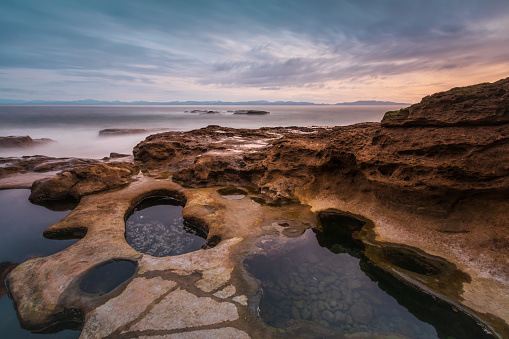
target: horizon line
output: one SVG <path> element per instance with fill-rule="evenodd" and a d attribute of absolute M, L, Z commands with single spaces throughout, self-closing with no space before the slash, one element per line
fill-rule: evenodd
<path fill-rule="evenodd" d="M 178 100 L 170 101 L 153 101 L 137 100 L 133 101 L 107 100 L 85 99 L 71 100 L 29 100 L 7 99 L 0 99 L 0 105 L 63 105 L 67 104 L 82 105 L 163 105 L 318 105 L 323 106 L 346 105 L 411 105 L 411 103 L 405 103 L 389 101 L 371 100 L 359 100 L 351 102 L 327 103 L 318 103 L 303 101 L 275 101 L 259 100 L 237 101 L 207 100 L 200 101 L 198 100 L 190 100 L 182 101 Z"/>

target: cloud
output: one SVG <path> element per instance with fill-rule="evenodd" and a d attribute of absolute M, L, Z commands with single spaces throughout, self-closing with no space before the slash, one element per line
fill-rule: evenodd
<path fill-rule="evenodd" d="M 381 1 L 355 0 L 333 1 L 329 0 L 295 1 L 289 0 L 175 1 L 93 0 L 79 2 L 60 0 L 45 1 L 3 0 L 0 5 L 0 70 L 10 70 L 9 74 L 19 74 L 15 70 L 45 70 L 54 75 L 44 83 L 56 91 L 66 83 L 94 83 L 98 92 L 115 94 L 118 83 L 138 86 L 141 92 L 152 90 L 161 92 L 179 90 L 185 84 L 186 90 L 199 92 L 215 88 L 235 90 L 257 88 L 267 93 L 283 93 L 299 88 L 328 89 L 328 82 L 348 82 L 388 76 L 397 77 L 416 72 L 436 72 L 457 70 L 459 77 L 465 68 L 482 68 L 506 64 L 509 51 L 509 2 L 505 0 L 448 0 L 391 0 Z M 6 75 L 0 79 L 0 86 L 7 87 L 19 80 Z M 26 81 L 26 88 L 35 91 L 42 83 Z"/>

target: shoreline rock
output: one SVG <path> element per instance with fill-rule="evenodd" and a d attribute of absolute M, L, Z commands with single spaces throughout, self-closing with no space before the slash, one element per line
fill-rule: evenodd
<path fill-rule="evenodd" d="M 83 196 L 120 187 L 125 185 L 131 182 L 131 176 L 137 173 L 137 169 L 133 164 L 124 162 L 117 162 L 109 164 L 101 163 L 82 165 L 59 173 L 53 177 L 35 181 L 32 185 L 29 200 L 34 203 L 45 203 L 50 201 L 65 200 L 70 200 L 79 201 Z"/>

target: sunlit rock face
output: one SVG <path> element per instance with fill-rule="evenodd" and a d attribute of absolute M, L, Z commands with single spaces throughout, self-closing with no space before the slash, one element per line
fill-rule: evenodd
<path fill-rule="evenodd" d="M 407 108 L 396 111 L 387 112 L 382 121 L 382 125 L 387 127 L 410 126 L 455 126 L 464 125 L 469 126 L 494 125 L 509 124 L 509 77 L 496 82 L 479 84 L 471 86 L 454 88 L 448 91 L 433 94 L 422 99 L 422 101 Z"/>

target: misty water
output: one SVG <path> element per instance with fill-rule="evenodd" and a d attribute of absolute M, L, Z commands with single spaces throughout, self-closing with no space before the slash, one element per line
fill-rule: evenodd
<path fill-rule="evenodd" d="M 154 131 L 132 135 L 98 137 L 99 130 L 112 128 L 162 129 L 170 131 L 185 131 L 213 125 L 240 128 L 251 128 L 285 126 L 331 126 L 346 125 L 363 122 L 379 122 L 386 111 L 402 108 L 398 106 L 230 106 L 82 106 L 36 106 L 0 105 L 0 136 L 21 136 L 28 135 L 34 138 L 50 138 L 58 142 L 27 149 L 0 149 L 0 157 L 42 154 L 47 156 L 101 158 L 113 152 L 130 154 L 134 146 Z M 258 115 L 234 114 L 230 111 L 253 109 L 270 111 L 270 115 Z M 194 109 L 218 111 L 219 113 L 208 114 L 190 113 Z"/>

